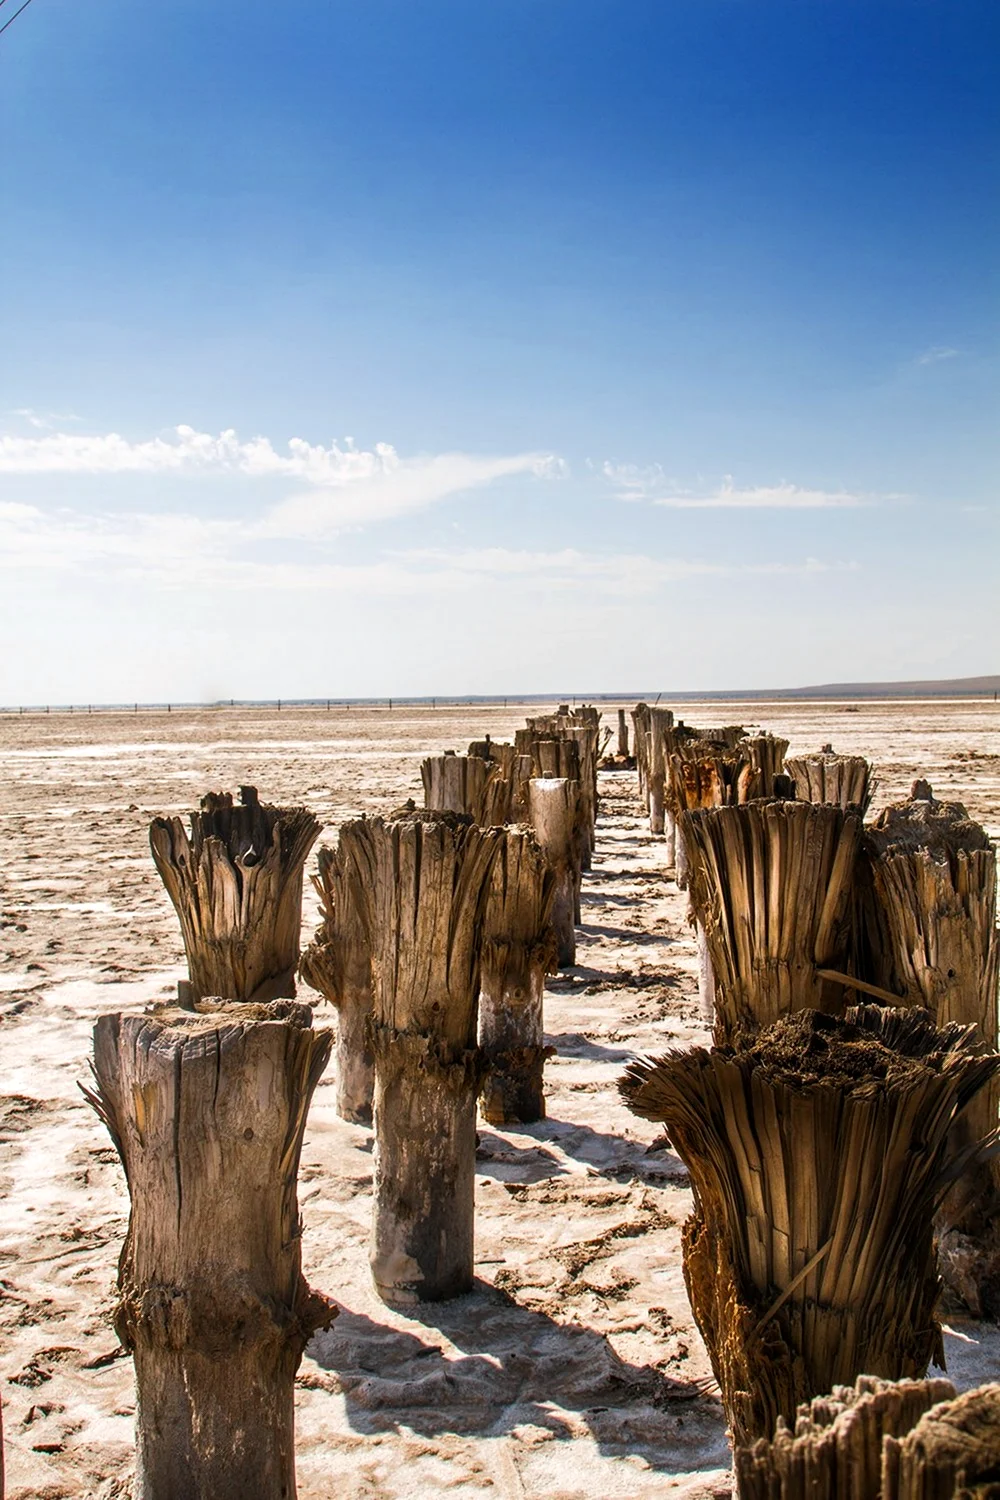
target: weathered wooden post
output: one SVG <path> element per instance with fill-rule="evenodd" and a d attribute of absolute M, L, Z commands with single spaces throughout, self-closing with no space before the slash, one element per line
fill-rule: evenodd
<path fill-rule="evenodd" d="M 476 1031 L 482 933 L 492 867 L 504 840 L 503 830 L 478 828 L 465 816 L 426 810 L 370 823 L 375 859 L 375 898 L 373 903 L 375 1104 L 375 1204 L 370 1263 L 376 1290 L 387 1303 L 402 1306 L 454 1297 L 472 1288 L 476 1100 L 481 1073 Z"/>
<path fill-rule="evenodd" d="M 883 809 L 866 833 L 868 958 L 873 979 L 903 1006 L 924 1006 L 940 1025 L 955 1022 L 973 1025 L 981 1042 L 992 1051 L 998 1051 L 997 973 L 1000 954 L 996 926 L 996 859 L 988 836 L 959 803 L 937 802 L 924 782 L 911 800 Z M 973 1159 L 954 1193 L 941 1206 L 941 1269 L 949 1287 L 979 1316 L 1000 1317 L 1000 1161 L 988 1165 Z M 998 1127 L 1000 1081 L 982 1093 L 962 1124 L 970 1142 L 981 1139 Z"/>
<path fill-rule="evenodd" d="M 529 814 L 531 826 L 545 854 L 554 877 L 551 917 L 557 944 L 557 961 L 561 968 L 575 964 L 576 944 L 574 920 L 577 900 L 578 874 L 576 851 L 577 783 L 565 778 L 536 778 L 529 782 Z"/>
<path fill-rule="evenodd" d="M 374 887 L 374 852 L 367 819 L 347 821 L 339 831 L 337 849 L 322 847 L 318 855 L 318 874 L 311 878 L 321 902 L 322 922 L 311 945 L 304 951 L 299 968 L 301 978 L 337 1008 L 338 1018 L 335 1052 L 337 1113 L 346 1121 L 371 1125 L 374 1087 L 374 1061 L 370 1039 L 372 1011 L 372 950 L 371 909 Z"/>
<path fill-rule="evenodd" d="M 928 1411 L 904 1437 L 887 1436 L 883 1443 L 881 1500 L 995 1500 L 1000 1490 L 1000 1384 L 988 1384 L 948 1400 Z"/>
<path fill-rule="evenodd" d="M 922 1378 L 941 1343 L 934 1311 L 939 1287 L 933 1239 L 934 1206 L 956 1166 L 952 1124 L 1000 1067 L 1000 1057 L 983 1055 L 968 1028 L 935 1028 L 926 1014 L 865 1005 L 837 1018 L 804 1009 L 726 1047 L 633 1062 L 620 1086 L 625 1102 L 640 1116 L 663 1123 L 692 1176 L 695 1209 L 683 1232 L 684 1273 L 694 1315 L 705 1340 L 737 1446 L 772 1436 L 779 1415 L 792 1423 L 798 1405 L 866 1373 L 890 1379 Z"/>
<path fill-rule="evenodd" d="M 241 805 L 234 806 L 231 794 L 209 794 L 201 801 L 201 811 L 190 815 L 190 837 L 179 817 L 155 818 L 149 827 L 152 856 L 179 918 L 189 972 L 185 999 L 215 997 L 260 1003 L 294 996 L 300 940 L 304 862 L 321 828 L 306 808 L 280 808 L 260 803 L 254 787 L 240 788 Z"/>
<path fill-rule="evenodd" d="M 697 923 L 703 929 L 715 985 L 716 1042 L 725 1044 L 742 1028 L 763 1026 L 804 1007 L 835 1014 L 844 1008 L 845 972 L 852 946 L 853 880 L 862 832 L 860 815 L 837 807 L 776 800 L 682 813 L 682 832 L 691 857 L 690 896 Z"/>
<path fill-rule="evenodd" d="M 738 797 L 740 802 L 777 796 L 792 795 L 793 787 L 787 784 L 788 779 L 784 771 L 784 759 L 789 744 L 788 740 L 765 733 L 748 737 L 740 742 L 737 748 L 745 754 L 748 760 L 748 766 L 741 778 Z"/>
<path fill-rule="evenodd" d="M 119 1267 L 116 1331 L 135 1361 L 137 1404 L 136 1500 L 173 1500 L 211 1496 L 213 1500 L 294 1500 L 294 1376 L 306 1343 L 316 1327 L 328 1327 L 336 1311 L 326 1299 L 310 1291 L 302 1276 L 296 1178 L 309 1101 L 329 1056 L 332 1036 L 312 1029 L 309 1008 L 288 1000 L 262 1005 L 200 1001 L 192 1011 L 166 1006 L 144 1015 L 104 1015 L 93 1031 L 96 1092 L 87 1095 L 108 1128 L 124 1166 L 131 1200 L 129 1227 Z"/>
<path fill-rule="evenodd" d="M 508 829 L 504 845 L 494 865 L 484 923 L 479 1018 L 479 1040 L 488 1070 L 483 1096 L 483 1114 L 494 1124 L 532 1123 L 544 1118 L 543 1067 L 547 1052 L 544 1044 L 543 999 L 545 974 L 552 968 L 557 953 L 550 919 L 556 881 L 543 851 L 530 828 Z"/>
<path fill-rule="evenodd" d="M 619 707 L 618 714 L 617 755 L 625 760 L 629 760 L 629 734 L 625 709 Z"/>
<path fill-rule="evenodd" d="M 665 786 L 667 771 L 667 747 L 668 735 L 673 725 L 673 714 L 670 710 L 654 706 L 648 710 L 646 769 L 651 834 L 661 834 L 665 832 L 664 815 Z"/>
<path fill-rule="evenodd" d="M 863 813 L 867 812 L 876 787 L 870 762 L 865 757 L 825 754 L 789 758 L 786 762 L 786 770 L 793 780 L 796 796 L 799 800 L 817 803 L 830 803 L 846 808 L 850 806 L 858 807 Z"/>
<path fill-rule="evenodd" d="M 422 762 L 421 771 L 426 808 L 430 810 L 449 811 L 470 816 L 477 823 L 483 822 L 490 783 L 497 777 L 499 768 L 495 762 L 472 755 L 462 756 L 450 752 L 445 755 L 427 758 Z"/>
<path fill-rule="evenodd" d="M 648 755 L 649 705 L 640 701 L 632 712 L 633 730 L 633 744 L 637 767 L 638 782 L 640 799 L 645 803 L 648 813 Z"/>
<path fill-rule="evenodd" d="M 844 1386 L 799 1406 L 792 1426 L 779 1416 L 773 1439 L 759 1438 L 751 1447 L 737 1447 L 733 1455 L 739 1500 L 882 1500 L 883 1439 L 905 1436 L 935 1404 L 955 1397 L 954 1386 L 946 1379 L 886 1381 L 863 1374 L 852 1387 Z"/>

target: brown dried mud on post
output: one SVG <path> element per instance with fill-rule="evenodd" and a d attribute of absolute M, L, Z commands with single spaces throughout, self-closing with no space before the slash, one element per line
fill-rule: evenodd
<path fill-rule="evenodd" d="M 484 923 L 479 1011 L 479 1041 L 487 1068 L 482 1105 L 484 1117 L 492 1124 L 531 1124 L 545 1117 L 543 1069 L 549 1050 L 544 1046 L 543 999 L 545 974 L 553 968 L 556 954 L 551 918 L 556 879 L 531 829 L 510 829 L 493 869 Z"/>
<path fill-rule="evenodd" d="M 934 1310 L 939 1287 L 933 1239 L 933 1210 L 956 1164 L 951 1127 L 960 1113 L 995 1074 L 1000 1058 L 980 1055 L 967 1027 L 935 1028 L 926 1013 L 860 1005 L 839 1019 L 806 1009 L 733 1046 L 634 1062 L 619 1087 L 627 1105 L 643 1118 L 662 1122 L 691 1175 L 696 1207 L 683 1232 L 684 1273 L 691 1304 L 718 1379 L 735 1444 L 772 1436 L 779 1415 L 792 1422 L 798 1405 L 867 1373 L 890 1379 L 923 1378 L 932 1359 L 944 1359 Z"/>
<path fill-rule="evenodd" d="M 575 919 L 577 907 L 579 880 L 576 833 L 577 811 L 577 783 L 564 778 L 533 778 L 529 785 L 529 811 L 531 826 L 553 873 L 554 883 L 551 917 L 557 945 L 557 962 L 561 968 L 575 965 L 576 949 Z"/>
<path fill-rule="evenodd" d="M 96 1092 L 87 1095 L 112 1135 L 126 1173 L 131 1202 L 129 1225 L 119 1267 L 116 1331 L 136 1362 L 137 1500 L 211 1496 L 215 1500 L 290 1500 L 295 1495 L 293 1380 L 304 1347 L 315 1328 L 329 1326 L 335 1307 L 309 1289 L 302 1276 L 296 1178 L 309 1101 L 329 1057 L 332 1036 L 312 1029 L 309 1008 L 288 1000 L 253 1006 L 203 1001 L 194 1012 L 166 1006 L 144 1016 L 102 1016 L 93 1031 Z"/>
<path fill-rule="evenodd" d="M 691 856 L 690 892 L 693 910 L 704 933 L 714 978 L 715 1040 L 724 1045 L 742 1028 L 765 1026 L 782 1016 L 808 1007 L 831 1014 L 844 1009 L 844 984 L 820 977 L 819 970 L 844 971 L 851 949 L 853 880 L 862 831 L 859 814 L 834 807 L 777 800 L 682 813 L 682 834 Z"/>
<path fill-rule="evenodd" d="M 881 1500 L 883 1438 L 905 1436 L 934 1405 L 954 1397 L 954 1388 L 947 1379 L 888 1381 L 861 1375 L 853 1387 L 843 1386 L 798 1407 L 793 1425 L 779 1417 L 774 1437 L 735 1450 L 734 1466 L 739 1500 Z"/>
<path fill-rule="evenodd" d="M 210 794 L 202 799 L 201 811 L 190 814 L 190 837 L 179 817 L 153 819 L 149 829 L 152 856 L 179 918 L 189 971 L 190 999 L 214 997 L 259 1003 L 294 996 L 301 924 L 304 862 L 321 828 L 306 808 L 280 808 L 260 803 L 253 787 L 240 788 L 241 805 L 234 806 L 231 794 Z"/>
<path fill-rule="evenodd" d="M 300 977 L 337 1008 L 338 1016 L 335 1052 L 337 1112 L 344 1120 L 371 1125 L 374 1087 L 374 1062 L 370 1033 L 372 1014 L 372 952 L 371 911 L 374 887 L 374 854 L 369 824 L 363 818 L 343 824 L 339 831 L 337 849 L 321 848 L 318 854 L 318 872 L 311 880 L 320 900 L 323 919 L 312 944 L 304 951 L 299 969 Z"/>
<path fill-rule="evenodd" d="M 990 1383 L 934 1407 L 902 1438 L 888 1437 L 883 1446 L 881 1500 L 965 1500 L 995 1500 L 1000 1493 L 1000 1385 Z"/>
<path fill-rule="evenodd" d="M 996 926 L 996 859 L 990 840 L 961 804 L 935 801 L 925 783 L 920 796 L 882 810 L 865 836 L 866 956 L 876 983 L 898 998 L 896 1004 L 925 1006 L 939 1024 L 954 1022 L 973 1025 L 980 1040 L 992 1051 L 998 1050 L 997 972 L 1000 955 Z M 941 1209 L 942 1269 L 949 1290 L 979 1316 L 1000 1317 L 1000 1159 L 989 1165 L 975 1159 Z M 978 1098 L 961 1127 L 968 1141 L 977 1141 L 997 1129 L 1000 1080 Z"/>
<path fill-rule="evenodd" d="M 829 753 L 786 760 L 786 771 L 793 780 L 796 799 L 816 803 L 829 803 L 843 808 L 858 807 L 864 815 L 868 809 L 877 786 L 870 762 L 863 757 L 838 755 Z"/>
<path fill-rule="evenodd" d="M 370 1262 L 376 1290 L 387 1303 L 403 1306 L 446 1299 L 470 1290 L 473 1283 L 473 1218 L 476 1100 L 481 1074 L 476 1028 L 482 931 L 492 868 L 505 836 L 501 829 L 479 829 L 468 819 L 452 813 L 427 811 L 370 823 L 376 864 L 373 934 L 375 1093 L 375 1202 Z"/>

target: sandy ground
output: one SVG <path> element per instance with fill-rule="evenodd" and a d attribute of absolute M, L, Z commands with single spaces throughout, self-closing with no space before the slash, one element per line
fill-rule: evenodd
<path fill-rule="evenodd" d="M 614 1085 L 629 1055 L 704 1040 L 694 1001 L 696 961 L 682 897 L 663 872 L 663 846 L 642 826 L 633 774 L 602 774 L 598 854 L 584 888 L 578 967 L 549 983 L 547 1039 L 559 1050 L 547 1070 L 548 1120 L 523 1131 L 480 1130 L 476 1293 L 413 1318 L 387 1311 L 369 1287 L 370 1134 L 336 1119 L 330 1077 L 321 1080 L 310 1116 L 300 1182 L 306 1274 L 345 1309 L 304 1358 L 298 1382 L 299 1495 L 305 1500 L 389 1500 L 484 1493 L 508 1500 L 729 1495 L 728 1455 L 722 1415 L 683 1291 L 678 1232 L 691 1204 L 682 1164 L 618 1103 Z M 253 782 L 268 801 L 308 803 L 331 831 L 347 816 L 389 808 L 419 788 L 419 758 L 482 736 L 510 737 L 527 710 L 488 708 L 0 716 L 0 1373 L 10 1496 L 33 1500 L 129 1494 L 134 1400 L 131 1363 L 118 1355 L 108 1319 L 128 1205 L 122 1173 L 105 1132 L 80 1096 L 95 1017 L 170 995 L 184 971 L 177 923 L 148 856 L 147 825 L 153 814 L 189 811 L 203 792 Z M 1000 706 L 982 702 L 844 705 L 682 705 L 688 723 L 759 722 L 807 752 L 825 743 L 875 759 L 881 802 L 903 794 L 919 772 L 1000 835 Z M 947 1342 L 950 1372 L 962 1388 L 1000 1377 L 1000 1329 L 954 1321 Z M 306 898 L 305 933 L 315 926 L 314 900 Z"/>

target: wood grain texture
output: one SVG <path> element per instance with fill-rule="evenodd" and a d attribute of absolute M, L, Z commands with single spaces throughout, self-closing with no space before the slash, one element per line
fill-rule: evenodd
<path fill-rule="evenodd" d="M 193 999 L 214 997 L 263 1003 L 276 998 L 294 997 L 301 928 L 303 873 L 305 860 L 320 831 L 320 824 L 306 808 L 280 808 L 260 803 L 253 787 L 240 788 L 241 805 L 234 805 L 230 794 L 210 794 L 202 799 L 201 810 L 190 815 L 190 834 L 179 817 L 155 818 L 149 827 L 152 856 L 180 920 Z"/>
<path fill-rule="evenodd" d="M 634 1113 L 662 1123 L 691 1174 L 696 1206 L 683 1231 L 684 1273 L 693 1311 L 706 1343 L 737 1445 L 772 1435 L 779 1415 L 792 1422 L 798 1405 L 867 1373 L 890 1379 L 922 1378 L 941 1345 L 934 1309 L 939 1288 L 933 1238 L 934 1207 L 957 1166 L 953 1124 L 1000 1067 L 1000 1057 L 981 1054 L 969 1028 L 936 1028 L 923 1012 L 859 1006 L 840 1019 L 805 1009 L 730 1047 L 679 1053 L 631 1064 L 619 1088 Z"/>
<path fill-rule="evenodd" d="M 331 1051 L 331 1033 L 312 1030 L 309 1008 L 288 1000 L 263 1005 L 203 1001 L 194 1012 L 166 1006 L 145 1015 L 105 1015 L 94 1030 L 95 1091 L 88 1096 L 112 1136 L 124 1166 L 132 1206 L 119 1268 L 116 1331 L 135 1361 L 137 1400 L 136 1500 L 245 1500 L 288 1500 L 295 1495 L 293 1416 L 294 1376 L 305 1344 L 317 1326 L 329 1326 L 335 1308 L 308 1288 L 302 1276 L 296 1178 L 309 1101 Z"/>

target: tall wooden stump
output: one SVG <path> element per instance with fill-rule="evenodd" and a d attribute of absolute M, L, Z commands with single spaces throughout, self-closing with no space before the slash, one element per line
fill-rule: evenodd
<path fill-rule="evenodd" d="M 625 708 L 618 708 L 617 755 L 626 761 L 629 757 L 629 734 Z"/>
<path fill-rule="evenodd" d="M 331 1304 L 310 1290 L 302 1277 L 296 1179 L 309 1099 L 329 1056 L 332 1037 L 312 1029 L 309 1008 L 289 1001 L 250 1006 L 203 1001 L 192 1012 L 166 1006 L 146 1015 L 104 1015 L 93 1031 L 96 1093 L 87 1095 L 109 1129 L 125 1169 L 131 1200 L 128 1231 L 119 1266 L 116 1332 L 135 1360 L 137 1449 L 136 1500 L 290 1500 L 295 1494 L 293 1406 L 295 1372 L 308 1337 L 336 1315 Z"/>
<path fill-rule="evenodd" d="M 495 762 L 472 755 L 462 756 L 449 753 L 444 755 L 426 758 L 421 764 L 421 771 L 426 809 L 469 815 L 477 823 L 483 822 L 487 807 L 489 785 L 499 773 Z"/>
<path fill-rule="evenodd" d="M 576 949 L 575 920 L 577 898 L 578 872 L 575 862 L 576 853 L 575 826 L 577 797 L 576 783 L 564 778 L 533 778 L 529 785 L 529 815 L 532 828 L 544 852 L 554 877 L 551 919 L 556 939 L 558 965 L 565 968 L 575 964 Z"/>
<path fill-rule="evenodd" d="M 631 1063 L 620 1089 L 633 1112 L 666 1125 L 672 1144 L 691 1171 L 696 1209 L 683 1230 L 684 1273 L 694 1315 L 705 1340 L 736 1445 L 772 1436 L 779 1415 L 792 1423 L 798 1405 L 867 1373 L 890 1379 L 922 1378 L 941 1344 L 934 1310 L 938 1289 L 932 1223 L 935 1204 L 955 1166 L 952 1123 L 1000 1066 L 1000 1057 L 982 1056 L 968 1028 L 936 1029 L 924 1013 L 860 1005 L 841 1020 L 806 1009 L 733 1046 Z"/>
<path fill-rule="evenodd" d="M 990 841 L 981 826 L 969 818 L 962 804 L 935 801 L 925 783 L 917 789 L 924 794 L 881 811 L 864 839 L 871 893 L 868 929 L 869 957 L 875 982 L 898 997 L 898 1005 L 923 1005 L 941 1025 L 952 1021 L 974 1025 L 978 1036 L 992 1052 L 998 1050 L 996 891 L 996 860 Z M 973 1159 L 959 1186 L 942 1207 L 942 1270 L 949 1288 L 979 1316 L 1000 1317 L 1000 1161 L 990 1167 Z M 979 1140 L 998 1127 L 1000 1081 L 981 1095 L 962 1125 L 970 1140 Z"/>
<path fill-rule="evenodd" d="M 768 733 L 763 733 L 743 739 L 738 747 L 747 757 L 748 767 L 742 776 L 737 800 L 740 802 L 785 795 L 787 778 L 784 769 L 784 758 L 789 746 L 788 740 Z M 787 795 L 791 797 L 793 788 L 788 786 Z"/>
<path fill-rule="evenodd" d="M 716 1041 L 722 1046 L 742 1028 L 764 1026 L 789 1013 L 808 1008 L 836 1014 L 844 1007 L 844 983 L 824 976 L 823 971 L 844 972 L 851 951 L 853 878 L 861 837 L 860 815 L 833 807 L 778 800 L 761 801 L 682 814 L 683 836 L 691 858 L 690 891 L 693 910 L 704 931 L 715 982 Z"/>
<path fill-rule="evenodd" d="M 201 811 L 190 815 L 190 837 L 179 817 L 153 819 L 149 829 L 152 856 L 179 918 L 189 973 L 189 997 L 195 1000 L 212 996 L 260 1003 L 294 995 L 301 926 L 304 863 L 321 827 L 306 808 L 280 808 L 260 803 L 254 787 L 240 788 L 241 805 L 234 806 L 231 794 L 210 794 L 201 800 Z"/>
<path fill-rule="evenodd" d="M 543 1009 L 544 979 L 555 963 L 555 941 L 550 919 L 556 880 L 531 829 L 508 829 L 503 849 L 494 864 L 484 924 L 479 1019 L 479 1040 L 488 1070 L 483 1096 L 483 1114 L 492 1124 L 529 1124 L 544 1118 L 543 1068 L 547 1050 L 544 1044 Z"/>
<path fill-rule="evenodd" d="M 648 810 L 648 755 L 649 705 L 640 701 L 632 712 L 633 732 L 633 744 L 637 767 L 638 782 L 640 799 L 644 802 Z"/>
<path fill-rule="evenodd" d="M 481 1073 L 475 1033 L 482 933 L 492 867 L 505 837 L 502 829 L 478 829 L 467 817 L 430 811 L 370 822 L 375 856 L 374 944 L 375 1196 L 371 1266 L 376 1289 L 385 1302 L 402 1306 L 454 1297 L 473 1285 L 473 1213 L 476 1100 Z"/>
<path fill-rule="evenodd" d="M 863 757 L 829 754 L 790 758 L 786 763 L 786 771 L 793 779 L 796 797 L 800 800 L 816 803 L 830 803 L 845 808 L 852 806 L 866 813 L 876 788 L 870 762 Z"/>
<path fill-rule="evenodd" d="M 345 1120 L 371 1125 L 374 1087 L 374 1061 L 370 1037 L 372 1013 L 372 952 L 371 909 L 374 886 L 374 854 L 368 821 L 362 819 L 349 821 L 340 828 L 336 850 L 325 847 L 318 850 L 318 875 L 311 877 L 320 900 L 323 919 L 312 944 L 304 951 L 299 970 L 301 978 L 337 1008 L 338 1018 L 335 1052 L 337 1113 Z"/>
<path fill-rule="evenodd" d="M 1000 1495 L 1000 1384 L 988 1384 L 937 1405 L 927 1412 L 904 1437 L 887 1436 L 883 1446 L 881 1500 L 996 1500 Z"/>

